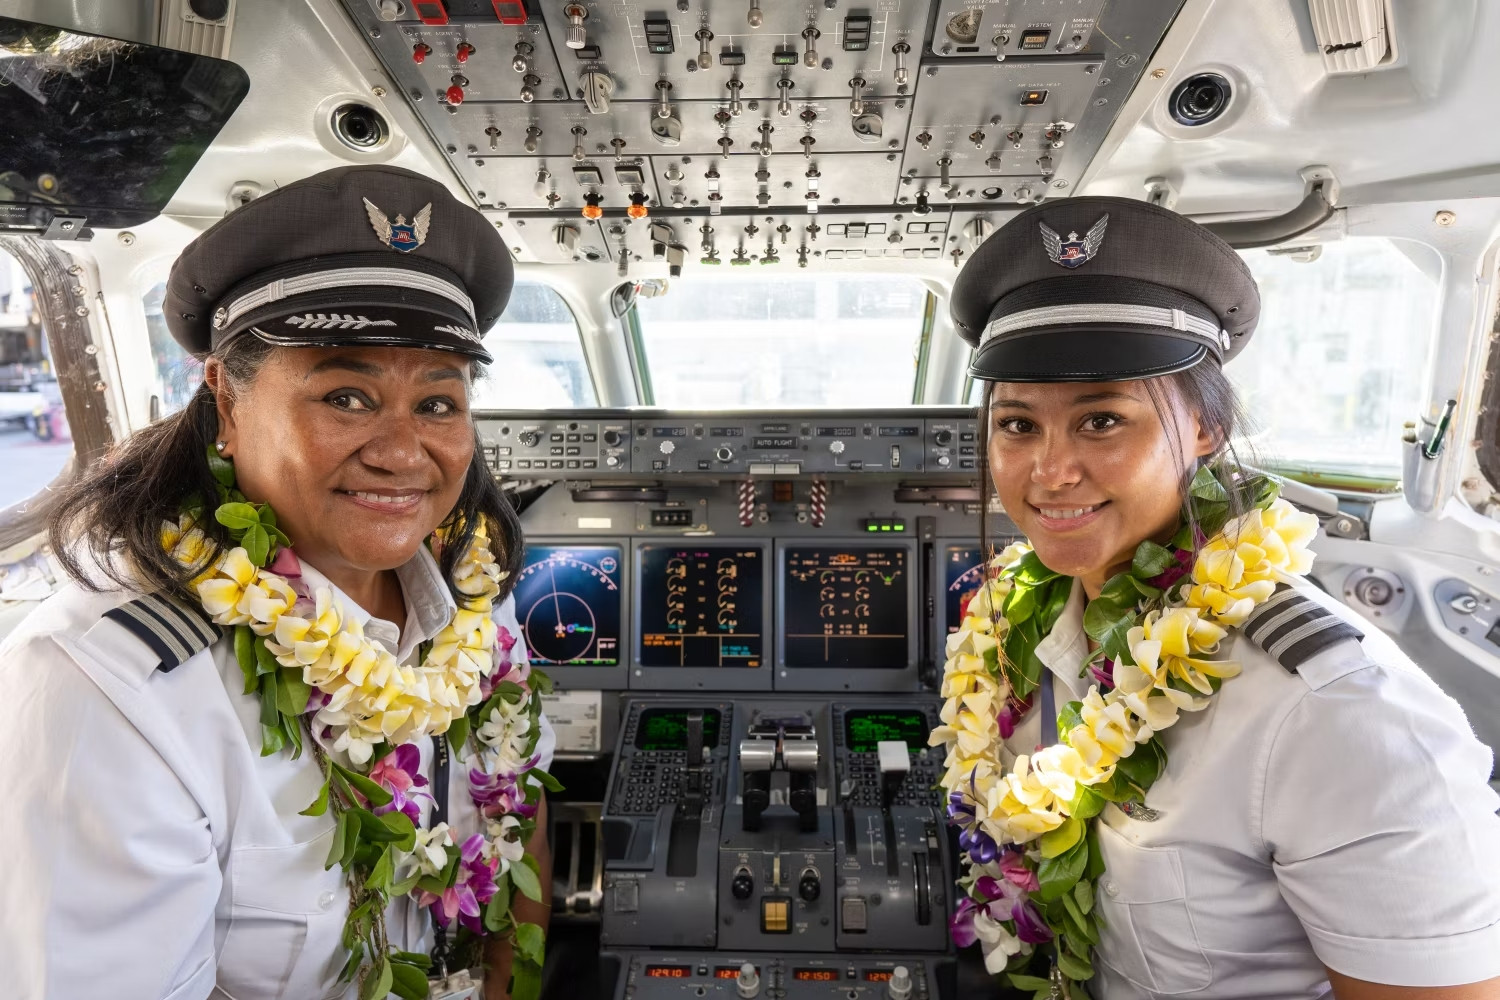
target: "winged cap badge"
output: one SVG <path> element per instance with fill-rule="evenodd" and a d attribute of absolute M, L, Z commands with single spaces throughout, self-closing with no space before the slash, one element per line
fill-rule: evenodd
<path fill-rule="evenodd" d="M 1039 223 L 1045 250 L 1050 260 L 1069 269 L 1077 268 L 1094 257 L 1102 244 L 1109 217 L 1106 213 L 1092 225 L 1081 241 L 1076 231 L 1070 232 L 1066 240 L 1060 234 L 1043 223 Z"/>
<path fill-rule="evenodd" d="M 369 220 L 381 242 L 395 250 L 409 252 L 421 246 L 426 241 L 430 226 L 432 206 L 430 202 L 416 213 L 411 223 L 407 223 L 403 215 L 397 214 L 395 224 L 376 206 L 367 198 L 363 198 Z"/>

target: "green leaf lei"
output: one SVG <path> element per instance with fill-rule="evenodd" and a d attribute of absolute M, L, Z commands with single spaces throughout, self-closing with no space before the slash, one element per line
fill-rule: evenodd
<path fill-rule="evenodd" d="M 324 868 L 343 867 L 352 898 L 342 940 L 349 953 L 339 981 L 359 984 L 359 1000 L 376 1000 L 394 993 L 405 1000 L 424 1000 L 429 994 L 428 955 L 390 949 L 384 919 L 390 900 L 420 889 L 438 896 L 458 883 L 463 852 L 458 844 L 445 845 L 446 863 L 437 875 L 424 875 L 418 867 L 398 879 L 398 865 L 416 846 L 418 830 L 407 815 L 393 810 L 377 816 L 375 810 L 392 803 L 392 793 L 363 773 L 330 759 L 308 731 L 310 689 L 299 667 L 283 667 L 249 625 L 233 626 L 234 650 L 245 681 L 244 693 L 259 695 L 263 757 L 291 748 L 292 759 L 298 759 L 309 741 L 325 779 L 315 799 L 301 814 L 312 818 L 332 811 L 335 827 Z M 537 1000 L 545 951 L 542 927 L 515 919 L 512 906 L 516 894 L 538 902 L 543 898 L 538 862 L 528 854 L 495 879 L 496 891 L 484 906 L 482 923 L 488 933 L 508 935 L 513 944 L 512 1000 Z M 271 506 L 251 502 L 237 489 L 234 466 L 210 448 L 206 457 L 219 494 L 214 516 L 257 569 L 265 568 L 291 540 L 279 529 Z M 487 700 L 453 721 L 445 735 L 456 761 L 480 749 L 472 736 L 502 701 L 517 706 L 528 693 L 513 681 L 501 681 Z M 460 927 L 451 951 L 451 968 L 470 968 L 480 963 L 483 939 Z M 538 805 L 545 790 L 560 791 L 562 786 L 547 773 L 534 767 L 516 778 L 529 807 Z M 541 697 L 528 698 L 532 753 L 539 733 Z M 545 673 L 532 669 L 528 682 L 535 695 L 549 694 L 553 687 Z M 516 836 L 524 845 L 535 831 L 535 819 L 520 815 Z M 372 767 L 397 748 L 387 742 L 377 746 L 368 764 Z M 202 522 L 206 508 L 200 504 L 183 511 L 195 523 Z"/>

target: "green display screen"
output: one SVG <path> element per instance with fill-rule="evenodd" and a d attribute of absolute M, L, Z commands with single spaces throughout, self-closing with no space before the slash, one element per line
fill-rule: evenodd
<path fill-rule="evenodd" d="M 846 747 L 852 753 L 876 753 L 878 742 L 900 740 L 905 741 L 909 752 L 916 753 L 926 747 L 929 733 L 927 719 L 922 712 L 914 710 L 859 710 L 846 712 L 844 719 Z"/>
<path fill-rule="evenodd" d="M 670 751 L 685 750 L 687 746 L 687 721 L 688 709 L 656 707 L 644 709 L 640 715 L 635 738 L 636 749 L 648 751 Z M 712 748 L 718 744 L 720 713 L 714 709 L 703 709 L 703 746 Z"/>

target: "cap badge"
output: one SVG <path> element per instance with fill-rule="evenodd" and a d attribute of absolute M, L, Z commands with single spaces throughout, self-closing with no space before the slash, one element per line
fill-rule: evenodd
<path fill-rule="evenodd" d="M 367 198 L 363 198 L 369 220 L 381 242 L 395 250 L 409 252 L 423 245 L 427 237 L 430 225 L 432 206 L 430 202 L 416 213 L 411 223 L 407 223 L 403 215 L 398 214 L 394 225 L 385 214 Z"/>
<path fill-rule="evenodd" d="M 1105 213 L 1091 227 L 1081 241 L 1076 231 L 1071 231 L 1065 241 L 1060 234 L 1043 223 L 1039 223 L 1045 250 L 1050 260 L 1069 269 L 1076 268 L 1090 260 L 1097 254 L 1103 240 L 1109 216 Z"/>
<path fill-rule="evenodd" d="M 222 329 L 227 325 L 229 316 L 227 308 L 219 307 L 214 313 L 212 319 L 212 325 L 214 329 Z"/>
<path fill-rule="evenodd" d="M 451 325 L 442 325 L 433 327 L 435 332 L 443 332 L 452 334 L 474 343 L 482 343 L 482 338 L 472 331 L 464 327 L 453 324 Z"/>

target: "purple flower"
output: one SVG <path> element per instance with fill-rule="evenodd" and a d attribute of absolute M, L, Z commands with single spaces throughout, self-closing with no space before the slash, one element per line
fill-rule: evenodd
<path fill-rule="evenodd" d="M 471 797 L 484 815 L 491 818 L 514 814 L 533 819 L 538 810 L 538 804 L 527 804 L 524 790 L 519 786 L 518 775 L 504 774 L 490 774 L 480 769 L 471 769 L 469 775 Z M 528 767 L 535 765 L 540 758 L 533 758 Z"/>
<path fill-rule="evenodd" d="M 1045 943 L 1052 940 L 1053 934 L 1037 908 L 1028 900 L 1023 900 L 1015 905 L 1011 912 L 1011 918 L 1015 921 L 1017 935 L 1022 942 L 1033 944 Z"/>
<path fill-rule="evenodd" d="M 1025 865 L 1023 856 L 1019 851 L 1009 850 L 999 858 L 998 864 L 1005 879 L 1026 892 L 1037 892 L 1040 888 L 1036 873 Z"/>
<path fill-rule="evenodd" d="M 1091 662 L 1088 667 L 1090 675 L 1099 686 L 1102 694 L 1114 689 L 1113 669 L 1114 663 L 1113 659 L 1106 658 L 1100 663 Z"/>
<path fill-rule="evenodd" d="M 1160 574 L 1147 580 L 1148 585 L 1164 590 L 1173 586 L 1190 573 L 1194 558 L 1194 554 L 1192 550 L 1178 548 L 1173 553 L 1175 563 Z"/>
<path fill-rule="evenodd" d="M 976 916 L 980 908 L 972 899 L 964 898 L 960 902 L 950 922 L 950 935 L 955 945 L 960 948 L 969 947 L 977 941 L 977 932 L 974 925 Z"/>
<path fill-rule="evenodd" d="M 1002 739 L 1008 739 L 1013 735 L 1016 724 L 1024 713 L 1024 709 L 1019 713 L 1011 701 L 1007 699 L 997 714 L 997 722 Z"/>
<path fill-rule="evenodd" d="M 475 833 L 461 845 L 461 862 L 456 871 L 454 885 L 437 894 L 424 890 L 419 897 L 419 905 L 431 906 L 434 918 L 441 926 L 448 927 L 456 918 L 462 926 L 481 936 L 484 932 L 482 917 L 483 907 L 497 892 L 495 877 L 499 863 L 498 858 L 487 862 L 482 856 L 484 837 Z"/>
<path fill-rule="evenodd" d="M 302 572 L 299 560 L 291 548 L 283 546 L 278 548 L 275 556 L 265 569 L 270 572 L 291 580 L 302 577 Z"/>
<path fill-rule="evenodd" d="M 380 759 L 371 769 L 368 777 L 392 794 L 392 801 L 371 811 L 378 815 L 396 811 L 403 813 L 417 825 L 420 821 L 420 808 L 416 800 L 423 797 L 431 799 L 431 795 L 420 789 L 428 783 L 426 777 L 420 774 L 420 753 L 414 744 L 405 744 Z"/>

